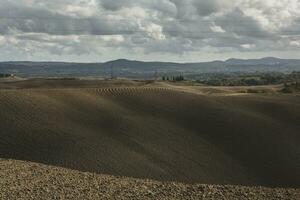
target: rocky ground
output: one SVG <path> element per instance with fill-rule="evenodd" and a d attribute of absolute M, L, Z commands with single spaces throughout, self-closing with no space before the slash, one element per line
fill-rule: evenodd
<path fill-rule="evenodd" d="M 0 199 L 7 199 L 11 200 L 16 199 L 173 199 L 231 199 L 229 200 L 238 199 L 288 199 L 286 200 L 300 199 L 300 189 L 286 189 L 278 188 L 274 189 L 262 187 L 250 187 L 223 185 L 186 184 L 171 182 L 161 182 L 150 180 L 146 180 L 95 174 L 91 173 L 86 173 L 62 168 L 27 162 L 12 160 L 0 159 Z"/>

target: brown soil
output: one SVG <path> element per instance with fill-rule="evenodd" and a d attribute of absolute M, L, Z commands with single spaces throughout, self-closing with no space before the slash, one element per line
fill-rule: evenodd
<path fill-rule="evenodd" d="M 67 81 L 55 82 L 38 80 L 37 83 L 27 82 L 9 83 L 12 89 L 0 89 L 0 157 L 36 162 L 102 174 L 118 175 L 130 177 L 155 179 L 161 181 L 177 181 L 189 183 L 252 185 L 284 187 L 300 187 L 300 99 L 298 95 L 268 94 L 228 95 L 235 93 L 229 92 L 214 94 L 193 92 L 195 88 L 180 88 L 131 82 L 104 83 Z M 201 85 L 197 89 L 201 92 Z"/>
<path fill-rule="evenodd" d="M 61 168 L 43 165 L 34 163 L 0 159 L 0 199 L 7 199 L 11 200 L 16 199 L 132 199 L 144 199 L 142 200 L 153 199 L 175 200 L 178 199 L 208 199 L 229 200 L 237 199 L 241 200 L 246 199 L 273 200 L 295 200 L 300 198 L 300 189 L 290 189 L 258 187 L 249 187 L 225 185 L 186 184 L 171 182 L 160 182 L 151 180 L 147 180 L 92 174 L 94 173 L 87 173 Z"/>

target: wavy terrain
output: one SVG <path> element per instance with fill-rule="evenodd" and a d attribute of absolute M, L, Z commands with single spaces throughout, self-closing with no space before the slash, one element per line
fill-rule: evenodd
<path fill-rule="evenodd" d="M 0 157 L 20 160 L 31 161 L 89 172 L 140 178 L 147 178 L 163 181 L 178 181 L 188 183 L 246 185 L 257 185 L 283 187 L 300 187 L 300 99 L 298 95 L 292 94 L 287 95 L 279 94 L 215 95 L 203 94 L 190 90 L 184 91 L 184 87 L 176 88 L 151 85 L 145 86 L 136 86 L 132 84 L 128 86 L 121 85 L 112 87 L 105 86 L 78 88 L 62 87 L 44 88 L 0 89 Z"/>

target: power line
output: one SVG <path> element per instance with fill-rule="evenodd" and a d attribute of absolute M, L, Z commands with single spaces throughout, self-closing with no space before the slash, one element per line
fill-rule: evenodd
<path fill-rule="evenodd" d="M 27 18 L 6 16 L 0 19 L 14 19 L 20 21 L 24 21 L 32 19 L 38 19 L 36 20 L 45 19 L 60 19 L 68 21 L 88 20 L 86 24 L 82 23 L 70 24 L 64 29 L 59 29 L 55 28 L 56 24 L 50 23 L 49 25 L 45 24 L 42 28 L 23 27 L 21 28 L 15 27 L 16 29 L 26 33 L 46 33 L 52 35 L 66 35 L 77 34 L 81 36 L 102 35 L 129 35 L 139 33 L 149 34 L 151 32 L 144 30 L 139 29 L 133 30 L 124 29 L 110 30 L 101 30 L 101 24 L 98 26 L 94 26 L 98 24 L 90 23 L 89 24 L 90 20 L 95 20 L 95 18 L 70 19 L 62 18 L 42 17 L 36 18 Z M 248 33 L 253 34 L 257 34 L 265 37 L 272 36 L 272 34 L 276 34 L 283 35 L 286 37 L 299 37 L 300 31 L 288 30 L 274 31 L 268 32 L 264 32 L 264 30 L 250 30 L 238 29 L 244 27 L 237 23 L 235 26 L 230 25 L 233 28 L 227 29 L 223 32 L 216 32 L 209 30 L 201 30 L 201 25 L 198 30 L 197 28 L 194 30 L 171 30 L 163 29 L 162 32 L 163 34 L 167 34 L 174 37 L 179 36 L 183 33 L 190 34 L 195 38 L 203 38 L 208 36 L 200 34 L 209 34 L 210 38 L 214 37 L 223 38 L 227 38 L 232 36 L 227 34 L 240 34 L 246 35 Z M 211 23 L 215 23 L 215 21 L 199 20 L 180 20 L 176 19 L 176 21 L 204 22 Z M 243 19 L 232 20 L 228 20 L 224 19 L 220 21 L 242 22 L 242 21 L 246 22 L 248 21 Z M 124 19 L 119 19 L 115 21 L 131 22 L 130 20 Z M 84 29 L 75 28 L 83 25 L 88 27 Z M 8 30 L 6 34 L 10 34 Z M 300 21 L 300 19 L 296 21 Z M 5 30 L 4 33 L 5 36 Z"/>
<path fill-rule="evenodd" d="M 53 28 L 57 25 L 49 23 L 48 26 L 46 23 L 42 28 L 34 30 L 34 28 L 24 26 L 22 31 L 25 32 L 33 32 L 31 33 L 38 32 L 42 33 L 45 32 L 51 34 L 56 34 L 67 35 L 71 33 L 84 33 L 90 35 L 124 35 L 138 33 L 149 33 L 148 31 L 139 29 L 133 30 L 124 29 L 110 30 L 101 30 L 101 24 L 98 26 L 94 26 L 98 24 L 89 23 L 85 24 L 81 23 L 75 24 L 69 24 L 69 26 L 64 29 Z M 223 32 L 216 32 L 208 30 L 201 30 L 202 27 L 199 27 L 199 29 L 193 30 L 171 30 L 163 29 L 162 33 L 169 33 L 173 34 L 188 33 L 192 34 L 203 33 L 215 34 L 219 36 L 223 34 L 235 32 L 233 33 L 243 33 L 241 34 L 250 33 L 260 33 L 264 34 L 264 30 L 247 30 L 239 29 L 240 27 L 242 28 L 244 27 L 237 24 L 232 27 L 234 28 L 227 29 Z M 272 34 L 295 34 L 299 35 L 300 31 L 295 30 L 282 30 L 278 31 L 269 32 Z M 26 19 L 19 17 L 5 17 L 5 19 L 16 19 L 20 21 L 25 21 L 30 19 Z M 84 29 L 76 28 L 76 26 L 85 26 L 89 26 Z M 51 18 L 41 17 L 36 19 L 53 19 Z M 119 21 L 124 21 L 128 22 L 130 20 L 116 20 Z M 208 23 L 215 23 L 212 21 Z M 238 22 L 236 21 L 230 21 L 233 22 Z M 75 19 L 75 21 L 79 19 Z M 300 18 L 299 21 L 300 23 Z M 106 25 L 108 24 L 103 24 Z"/>
<path fill-rule="evenodd" d="M 206 31 L 200 30 L 190 30 L 192 31 L 184 30 L 178 31 L 162 31 L 161 34 L 168 35 L 172 37 L 185 36 L 181 33 L 190 34 L 189 37 L 194 38 L 210 38 L 217 37 L 230 38 L 234 34 L 239 37 L 242 36 L 247 36 L 247 34 L 256 34 L 251 36 L 271 37 L 277 35 L 285 37 L 300 37 L 300 31 L 285 31 L 269 32 L 265 32 L 262 30 L 226 30 L 223 32 Z M 126 30 L 106 31 L 102 30 L 97 30 L 75 29 L 38 29 L 34 30 L 34 29 L 27 28 L 27 30 L 15 29 L 21 31 L 23 35 L 25 33 L 31 34 L 30 33 L 34 34 L 43 33 L 51 35 L 59 35 L 64 36 L 69 35 L 90 36 L 88 37 L 95 36 L 102 36 L 125 35 L 132 35 L 138 33 L 150 34 L 152 33 L 144 30 L 134 30 L 130 31 Z M 8 29 L 7 31 L 3 31 L 2 35 L 11 35 L 11 33 Z"/>
<path fill-rule="evenodd" d="M 93 18 L 94 17 L 88 17 L 74 18 L 76 17 L 71 18 L 71 16 L 67 16 L 67 15 L 59 17 L 54 15 L 49 17 L 43 16 L 6 16 L 8 15 L 3 16 L 2 17 L 0 13 L 0 20 L 3 19 L 10 19 L 27 20 L 34 19 L 41 20 L 39 19 L 54 20 L 60 20 L 79 21 L 83 20 L 92 21 L 102 20 L 107 17 L 105 16 L 97 16 Z M 224 22 L 249 22 L 253 23 L 257 20 L 251 18 L 249 19 L 237 19 L 239 18 L 233 19 L 222 19 L 214 18 L 214 20 L 210 19 L 183 19 L 174 18 L 165 20 L 167 22 L 203 22 L 207 23 Z M 124 21 L 129 22 L 132 20 L 126 19 L 106 19 L 104 20 L 111 21 Z M 300 18 L 299 18 L 291 20 L 294 22 L 300 22 Z M 158 19 L 161 21 L 162 21 L 162 19 Z M 158 20 L 153 20 L 153 21 L 157 21 Z"/>
<path fill-rule="evenodd" d="M 110 78 L 111 80 L 114 79 L 114 71 L 112 70 L 114 70 L 113 66 L 114 68 L 113 63 L 111 63 L 110 67 L 110 71 L 111 75 L 110 73 L 111 77 Z"/>

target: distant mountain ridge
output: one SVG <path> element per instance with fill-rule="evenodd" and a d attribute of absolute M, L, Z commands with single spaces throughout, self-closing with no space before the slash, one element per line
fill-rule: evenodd
<path fill-rule="evenodd" d="M 232 58 L 225 61 L 227 64 L 240 65 L 256 65 L 260 64 L 267 65 L 271 65 L 288 64 L 300 64 L 300 59 L 282 59 L 274 57 L 263 57 L 265 58 L 257 59 L 238 59 Z"/>
<path fill-rule="evenodd" d="M 157 61 L 147 61 L 133 60 L 121 58 L 121 59 L 112 60 L 105 62 L 94 62 L 88 63 L 70 62 L 64 61 L 60 62 L 56 61 L 5 61 L 0 62 L 1 64 L 5 63 L 6 64 L 22 64 L 27 65 L 39 63 L 37 64 L 67 64 L 65 65 L 74 64 L 104 64 L 121 63 L 125 63 L 146 64 L 156 64 L 179 65 L 200 64 L 216 63 L 237 64 L 241 64 L 245 65 L 252 64 L 267 64 L 271 65 L 276 64 L 283 64 L 289 63 L 296 64 L 300 64 L 300 59 L 284 59 L 273 57 L 262 57 L 264 58 L 254 59 L 248 59 L 230 58 L 224 61 L 218 60 L 209 61 L 205 62 L 182 62 L 184 63 L 179 62 Z"/>
<path fill-rule="evenodd" d="M 254 59 L 239 59 L 233 58 L 223 61 L 219 61 L 187 63 L 166 62 L 152 61 L 142 61 L 123 59 L 114 60 L 102 63 L 83 63 L 61 62 L 31 62 L 25 61 L 13 62 L 15 61 L 7 62 L 0 62 L 0 73 L 13 73 L 22 76 L 29 77 L 70 76 L 98 76 L 107 77 L 112 73 L 119 77 L 134 78 L 148 78 L 152 76 L 155 71 L 164 74 L 180 74 L 185 73 L 189 74 L 194 73 L 221 73 L 244 72 L 281 72 L 286 73 L 294 71 L 300 71 L 300 59 L 283 59 L 272 57 L 264 57 L 266 58 Z"/>

